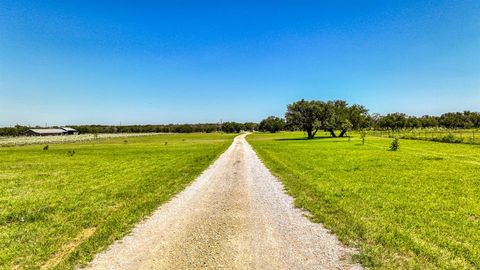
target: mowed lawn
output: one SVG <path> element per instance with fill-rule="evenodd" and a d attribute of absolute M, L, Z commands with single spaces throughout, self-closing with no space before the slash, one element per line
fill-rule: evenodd
<path fill-rule="evenodd" d="M 356 258 L 365 266 L 377 269 L 480 269 L 480 146 L 409 140 L 400 140 L 400 150 L 396 152 L 388 150 L 391 139 L 368 137 L 364 146 L 359 137 L 345 138 L 321 138 L 308 141 L 301 132 L 274 134 L 254 134 L 246 137 L 269 169 L 283 181 L 289 193 L 294 196 L 297 205 L 310 211 L 315 221 L 323 223 L 345 243 L 358 248 L 360 252 Z"/>
<path fill-rule="evenodd" d="M 50 145 L 48 150 L 43 150 L 43 145 L 35 145 L 5 148 L 0 149 L 0 269 L 32 269 L 45 268 L 70 269 L 91 259 L 93 255 L 124 235 L 139 221 L 184 188 L 205 169 L 230 145 L 234 135 L 208 134 L 191 134 L 189 135 L 161 135 L 142 137 L 106 139 L 90 142 Z"/>

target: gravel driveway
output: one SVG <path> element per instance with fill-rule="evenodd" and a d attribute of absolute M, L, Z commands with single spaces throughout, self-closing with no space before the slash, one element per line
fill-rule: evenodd
<path fill-rule="evenodd" d="M 299 209 L 294 208 L 292 198 L 284 193 L 282 185 L 263 165 L 245 139 L 245 135 L 239 135 L 227 151 L 186 189 L 154 212 L 152 216 L 141 223 L 125 238 L 115 243 L 93 260 L 87 269 L 196 269 L 200 268 L 215 269 L 362 269 L 357 265 L 349 264 L 348 259 L 353 252 L 342 246 L 337 239 L 319 224 L 310 222 Z"/>

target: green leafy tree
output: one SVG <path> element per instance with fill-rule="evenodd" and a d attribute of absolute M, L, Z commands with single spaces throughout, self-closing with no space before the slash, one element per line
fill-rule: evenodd
<path fill-rule="evenodd" d="M 360 105 L 356 105 L 349 106 L 347 102 L 342 100 L 337 100 L 324 102 L 315 100 L 311 101 L 306 101 L 302 99 L 287 106 L 286 120 L 288 127 L 294 127 L 298 129 L 306 131 L 309 139 L 314 138 L 315 134 L 321 129 L 330 132 L 331 136 L 337 137 L 335 131 L 340 130 L 339 136 L 342 137 L 352 128 L 358 129 L 367 126 L 370 120 L 367 109 Z"/>
<path fill-rule="evenodd" d="M 254 131 L 257 130 L 259 125 L 256 123 L 250 122 L 246 122 L 244 125 L 246 130 L 250 131 Z"/>
<path fill-rule="evenodd" d="M 228 133 L 238 133 L 242 130 L 244 130 L 244 124 L 235 122 L 226 122 L 222 124 L 222 131 Z"/>
<path fill-rule="evenodd" d="M 325 107 L 323 102 L 317 101 L 306 101 L 303 99 L 287 106 L 287 111 L 285 116 L 287 124 L 290 128 L 299 129 L 307 132 L 308 139 L 313 139 L 315 135 L 318 131 L 323 125 L 321 120 L 324 120 Z"/>
<path fill-rule="evenodd" d="M 380 118 L 379 125 L 382 128 L 386 128 L 394 130 L 405 128 L 407 123 L 407 118 L 406 114 L 396 112 L 398 113 L 391 113 L 386 115 Z"/>
<path fill-rule="evenodd" d="M 445 127 L 454 129 L 455 128 L 465 128 L 467 129 L 476 127 L 476 128 L 480 127 L 480 112 L 475 112 L 465 111 L 463 112 L 457 112 L 453 113 L 453 112 L 442 114 L 439 118 L 440 125 Z"/>
<path fill-rule="evenodd" d="M 273 133 L 280 131 L 285 129 L 285 120 L 281 118 L 273 116 L 269 116 L 269 117 L 261 121 L 259 125 L 259 129 L 262 131 L 267 131 Z"/>
<path fill-rule="evenodd" d="M 426 128 L 437 127 L 439 126 L 439 122 L 438 117 L 434 116 L 424 115 L 423 116 L 419 118 L 419 120 L 421 124 L 422 127 Z"/>
<path fill-rule="evenodd" d="M 414 116 L 409 116 L 408 118 L 407 116 L 405 127 L 408 128 L 418 128 L 422 127 L 421 120 L 418 118 Z"/>
<path fill-rule="evenodd" d="M 342 100 L 335 100 L 333 101 L 329 101 L 324 105 L 326 106 L 324 123 L 326 124 L 324 129 L 330 132 L 331 136 L 337 137 L 335 131 L 340 129 L 339 137 L 343 137 L 349 130 L 354 129 L 358 129 L 366 127 L 369 122 L 368 114 L 368 110 L 363 107 L 363 106 L 355 104 L 350 107 L 347 102 Z"/>
<path fill-rule="evenodd" d="M 364 128 L 370 127 L 371 126 L 371 122 L 372 120 L 368 112 L 368 108 L 367 110 L 363 105 L 354 104 L 348 108 L 348 120 L 351 122 L 352 126 L 351 128 L 357 130 Z"/>

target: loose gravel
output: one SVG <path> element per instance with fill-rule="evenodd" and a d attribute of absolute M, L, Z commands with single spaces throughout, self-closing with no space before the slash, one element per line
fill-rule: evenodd
<path fill-rule="evenodd" d="M 227 151 L 186 189 L 154 212 L 152 216 L 135 227 L 130 235 L 115 243 L 93 260 L 87 269 L 272 269 L 362 269 L 359 265 L 349 262 L 353 251 L 345 247 L 327 230 L 320 224 L 313 223 L 306 218 L 301 210 L 294 207 L 292 198 L 285 193 L 282 185 L 268 170 L 259 159 L 245 139 L 245 135 L 239 135 Z"/>

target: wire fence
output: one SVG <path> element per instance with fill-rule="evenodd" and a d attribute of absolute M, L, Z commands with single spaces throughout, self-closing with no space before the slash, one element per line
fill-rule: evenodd
<path fill-rule="evenodd" d="M 367 131 L 367 135 L 379 137 L 398 138 L 404 139 L 423 140 L 453 143 L 480 144 L 480 130 L 476 129 L 464 130 L 451 130 L 447 129 L 441 130 L 417 129 L 411 129 L 409 130 L 375 130 Z"/>

